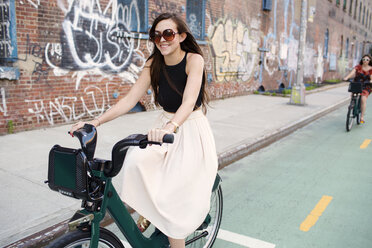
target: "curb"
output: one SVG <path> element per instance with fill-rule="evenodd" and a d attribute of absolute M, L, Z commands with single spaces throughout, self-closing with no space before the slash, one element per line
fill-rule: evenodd
<path fill-rule="evenodd" d="M 238 143 L 232 148 L 218 154 L 219 170 L 238 160 L 275 142 L 314 121 L 318 119 L 348 103 L 349 97 L 337 103 L 332 105 L 309 116 L 303 118 L 294 123 L 287 125 L 272 132 L 264 135 L 256 139 L 252 142 L 247 140 Z M 53 240 L 59 237 L 68 231 L 68 220 L 66 220 L 48 228 L 15 242 L 4 247 L 5 248 L 41 248 L 46 246 Z M 112 223 L 110 215 L 106 215 L 103 221 L 102 225 Z"/>
<path fill-rule="evenodd" d="M 45 246 L 49 243 L 56 238 L 57 238 L 67 232 L 68 226 L 67 227 L 68 221 L 69 220 L 66 220 L 62 222 L 45 229 L 37 233 L 31 235 L 13 243 L 6 246 L 4 248 L 36 248 L 40 248 Z"/>
<path fill-rule="evenodd" d="M 314 90 L 306 91 L 307 96 L 309 94 L 311 94 L 316 93 L 331 89 L 340 87 L 349 85 L 349 83 L 347 82 L 342 82 L 340 83 L 332 84 L 320 87 L 321 88 L 312 89 Z"/>
<path fill-rule="evenodd" d="M 68 232 L 68 223 L 70 219 L 66 219 L 68 220 L 63 221 L 41 231 L 31 235 L 13 243 L 6 246 L 3 248 L 41 248 L 46 246 L 55 239 L 59 237 Z M 112 223 L 111 217 L 107 213 L 101 223 L 101 226 L 105 226 Z"/>

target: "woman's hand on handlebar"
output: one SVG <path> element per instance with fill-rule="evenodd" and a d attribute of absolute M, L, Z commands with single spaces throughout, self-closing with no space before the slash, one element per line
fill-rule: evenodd
<path fill-rule="evenodd" d="M 151 141 L 161 143 L 163 142 L 163 139 L 164 135 L 173 133 L 168 130 L 164 129 L 155 128 L 150 130 L 149 129 L 148 136 L 148 141 Z"/>
<path fill-rule="evenodd" d="M 94 119 L 94 120 L 86 122 L 80 121 L 72 125 L 70 129 L 69 134 L 73 137 L 74 137 L 73 133 L 77 130 L 83 128 L 85 124 L 89 124 L 95 126 L 95 127 L 99 126 L 100 123 L 99 122 L 97 119 Z"/>

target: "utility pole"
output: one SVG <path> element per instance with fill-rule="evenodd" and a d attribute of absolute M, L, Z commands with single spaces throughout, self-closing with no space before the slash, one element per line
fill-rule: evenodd
<path fill-rule="evenodd" d="M 303 82 L 304 70 L 304 55 L 306 47 L 306 40 L 307 18 L 307 0 L 302 0 L 300 26 L 299 49 L 298 47 L 297 70 L 296 81 L 292 88 L 290 102 L 290 104 L 303 105 L 305 104 L 305 87 Z"/>

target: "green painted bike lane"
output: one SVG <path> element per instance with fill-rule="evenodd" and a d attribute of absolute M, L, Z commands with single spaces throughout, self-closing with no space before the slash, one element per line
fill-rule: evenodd
<path fill-rule="evenodd" d="M 372 139 L 372 103 L 369 99 L 367 110 L 366 123 L 359 126 L 355 123 L 350 133 L 345 130 L 347 106 L 341 108 L 283 139 L 227 167 L 219 172 L 223 180 L 222 185 L 224 196 L 224 209 L 221 229 L 223 234 L 227 231 L 240 236 L 225 240 L 229 233 L 215 242 L 214 248 L 245 247 L 258 248 L 265 247 L 288 248 L 361 248 L 372 247 L 372 143 L 364 149 L 359 148 L 366 139 Z M 308 231 L 299 230 L 301 225 L 312 212 L 312 220 L 318 218 Z M 323 196 L 327 196 L 331 199 L 328 205 L 318 206 Z M 247 242 L 246 237 L 257 239 L 256 243 Z"/>

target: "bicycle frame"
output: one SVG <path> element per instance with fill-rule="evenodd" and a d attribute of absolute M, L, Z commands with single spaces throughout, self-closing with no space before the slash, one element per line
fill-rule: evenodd
<path fill-rule="evenodd" d="M 91 239 L 90 248 L 98 248 L 100 233 L 100 223 L 103 219 L 107 210 L 113 219 L 118 227 L 129 243 L 133 247 L 160 248 L 164 248 L 169 247 L 168 237 L 158 230 L 157 230 L 148 238 L 141 233 L 127 209 L 121 200 L 112 183 L 112 178 L 105 177 L 103 171 L 93 171 L 93 175 L 101 179 L 105 186 L 103 199 L 101 204 L 97 211 L 92 212 L 85 209 L 77 212 L 83 215 L 80 222 L 75 220 L 76 226 L 80 225 L 89 221 L 91 225 Z M 217 173 L 212 192 L 214 192 L 218 187 L 221 181 L 221 179 Z M 93 216 L 93 217 L 87 218 L 87 216 Z"/>
<path fill-rule="evenodd" d="M 351 105 L 353 109 L 353 116 L 356 117 L 361 111 L 361 95 L 358 93 L 353 93 L 351 100 L 350 106 Z"/>
<path fill-rule="evenodd" d="M 100 233 L 100 223 L 103 219 L 107 210 L 127 240 L 131 245 L 133 247 L 165 248 L 169 245 L 167 237 L 159 231 L 154 233 L 148 238 L 143 235 L 137 227 L 127 209 L 121 200 L 112 183 L 112 179 L 104 176 L 103 172 L 97 171 L 93 171 L 94 176 L 99 177 L 105 186 L 103 199 L 98 211 L 93 212 L 93 213 L 85 209 L 80 211 L 80 213 L 86 216 L 93 214 L 91 221 L 91 239 L 90 248 L 98 248 L 98 245 Z"/>
<path fill-rule="evenodd" d="M 143 149 L 149 144 L 159 144 L 155 142 L 147 141 L 147 135 L 134 134 L 120 141 L 114 146 L 112 154 L 112 161 L 93 158 L 96 144 L 97 134 L 94 126 L 86 124 L 79 132 L 74 132 L 74 135 L 78 137 L 81 144 L 82 150 L 86 157 L 79 160 L 74 153 L 68 155 L 73 157 L 72 161 L 86 170 L 79 173 L 87 173 L 86 185 L 75 187 L 67 187 L 68 195 L 82 200 L 82 209 L 76 212 L 68 223 L 70 231 L 78 228 L 83 231 L 90 231 L 90 248 L 97 248 L 100 241 L 101 232 L 100 223 L 104 218 L 107 210 L 121 232 L 132 247 L 161 248 L 169 248 L 169 242 L 167 236 L 157 229 L 149 237 L 143 235 L 118 194 L 112 183 L 112 178 L 118 174 L 121 168 L 127 150 L 129 146 L 138 146 Z M 51 189 L 62 193 L 66 190 L 65 185 L 58 183 L 65 178 L 60 178 L 56 184 L 55 175 L 55 165 L 61 166 L 61 162 L 56 158 L 53 147 L 49 156 L 48 182 Z M 187 245 L 208 235 L 208 231 L 204 231 L 186 242 Z M 217 173 L 212 190 L 213 193 L 218 191 L 221 179 Z M 208 214 L 198 229 L 209 225 L 212 217 Z M 173 143 L 173 135 L 169 135 L 163 138 L 163 142 L 168 143 Z M 120 240 L 112 233 L 108 234 L 120 244 Z M 74 176 L 80 178 L 79 174 Z M 84 192 L 80 195 L 77 195 L 81 192 Z"/>
<path fill-rule="evenodd" d="M 353 110 L 353 114 L 355 115 L 357 110 L 358 110 L 359 104 L 360 94 L 358 93 L 353 93 L 351 100 L 351 102 Z"/>

